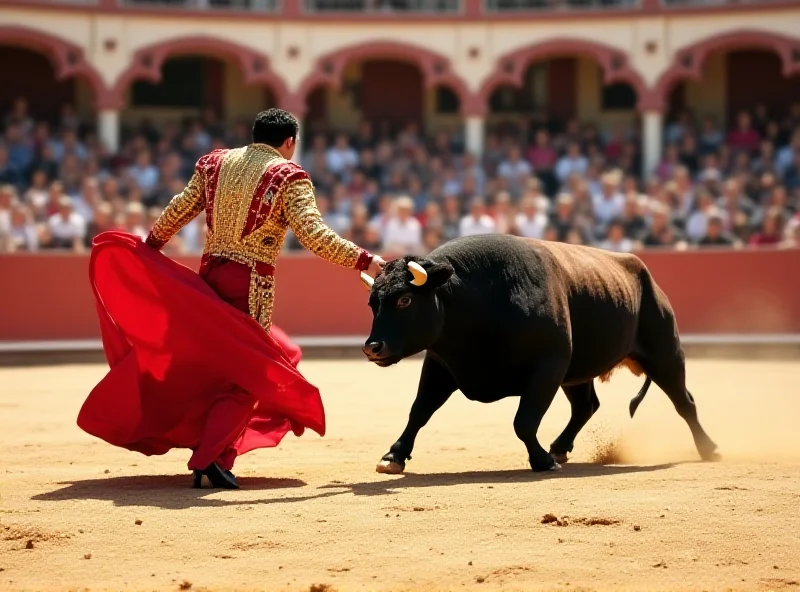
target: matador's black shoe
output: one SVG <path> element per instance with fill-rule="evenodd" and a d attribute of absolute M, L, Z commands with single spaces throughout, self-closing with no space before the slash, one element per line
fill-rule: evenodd
<path fill-rule="evenodd" d="M 211 483 L 213 487 L 217 488 L 234 489 L 239 489 L 239 486 L 234 475 L 229 471 L 221 469 L 216 463 L 213 463 L 204 470 L 193 470 L 193 488 L 202 488 L 202 477 L 206 476 Z"/>

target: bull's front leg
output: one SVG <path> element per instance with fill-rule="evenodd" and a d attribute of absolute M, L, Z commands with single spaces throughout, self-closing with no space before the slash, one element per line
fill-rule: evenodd
<path fill-rule="evenodd" d="M 416 437 L 420 429 L 426 425 L 432 416 L 447 400 L 457 387 L 456 382 L 448 370 L 428 354 L 424 360 L 416 398 L 411 408 L 407 425 L 398 440 L 390 447 L 390 451 L 384 455 L 376 468 L 378 473 L 399 474 L 404 471 L 406 460 L 410 460 Z"/>

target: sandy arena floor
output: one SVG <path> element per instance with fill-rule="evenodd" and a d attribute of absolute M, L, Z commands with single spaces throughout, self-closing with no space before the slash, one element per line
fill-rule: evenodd
<path fill-rule="evenodd" d="M 405 476 L 391 477 L 374 473 L 375 464 L 402 430 L 414 395 L 420 366 L 416 360 L 383 370 L 355 361 L 305 361 L 302 371 L 322 389 L 329 421 L 328 436 L 288 437 L 278 449 L 254 451 L 240 458 L 236 468 L 244 490 L 232 492 L 190 490 L 185 450 L 150 459 L 94 440 L 76 428 L 75 417 L 84 397 L 106 370 L 102 365 L 0 369 L 0 436 L 4 460 L 0 472 L 0 590 L 325 590 L 604 589 L 671 590 L 800 590 L 800 362 L 690 361 L 688 378 L 705 427 L 721 448 L 722 463 L 698 463 L 689 431 L 660 389 L 653 387 L 633 421 L 626 408 L 641 382 L 623 370 L 598 390 L 602 406 L 577 441 L 575 455 L 560 474 L 541 476 L 528 472 L 524 449 L 511 428 L 516 399 L 483 406 L 456 394 L 421 433 Z M 568 404 L 560 393 L 539 432 L 546 447 L 568 420 Z M 609 467 L 589 461 L 615 442 L 623 463 Z M 543 516 L 551 513 L 562 523 L 543 524 Z"/>

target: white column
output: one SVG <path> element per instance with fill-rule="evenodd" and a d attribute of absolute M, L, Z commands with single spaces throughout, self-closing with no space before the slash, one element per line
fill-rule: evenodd
<path fill-rule="evenodd" d="M 98 121 L 99 123 L 99 137 L 103 143 L 110 152 L 115 153 L 119 150 L 120 120 L 120 111 L 111 109 L 103 109 L 99 111 Z"/>
<path fill-rule="evenodd" d="M 485 120 L 483 116 L 467 116 L 465 119 L 465 140 L 467 152 L 478 158 L 482 157 L 484 146 Z"/>
<path fill-rule="evenodd" d="M 302 152 L 303 148 L 301 140 L 303 128 L 303 122 L 300 120 L 298 120 L 299 124 L 298 128 L 298 133 L 296 139 L 296 145 L 294 154 L 292 159 L 296 164 L 302 165 L 301 161 L 302 157 Z"/>
<path fill-rule="evenodd" d="M 643 148 L 642 169 L 642 175 L 645 180 L 651 178 L 657 168 L 662 156 L 663 115 L 661 111 L 650 110 L 643 113 L 643 131 L 642 142 Z"/>

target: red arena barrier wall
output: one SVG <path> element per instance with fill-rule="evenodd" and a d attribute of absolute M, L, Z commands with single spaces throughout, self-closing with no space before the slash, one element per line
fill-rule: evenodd
<path fill-rule="evenodd" d="M 681 334 L 800 334 L 800 250 L 768 250 L 689 252 L 646 252 L 640 254 L 675 308 Z M 73 340 L 99 338 L 99 333 L 93 299 L 88 280 L 88 257 L 84 255 L 60 254 L 21 254 L 0 256 L 0 341 Z M 283 256 L 277 264 L 277 296 L 275 322 L 293 336 L 367 336 L 371 317 L 366 300 L 366 293 L 357 272 L 336 267 L 313 256 Z M 180 258 L 185 265 L 196 268 L 199 257 Z"/>

